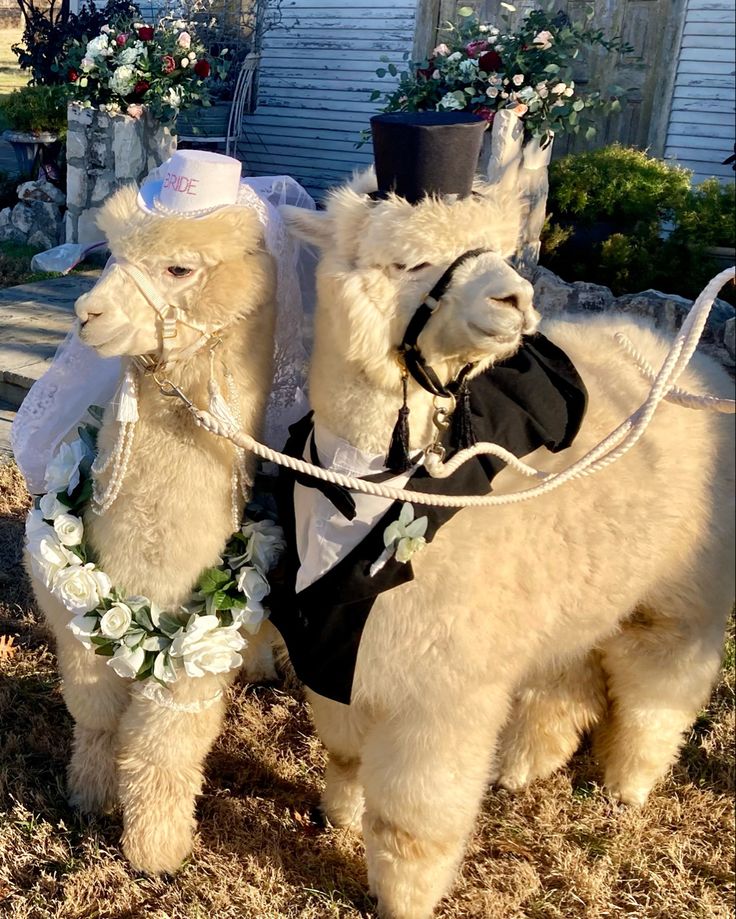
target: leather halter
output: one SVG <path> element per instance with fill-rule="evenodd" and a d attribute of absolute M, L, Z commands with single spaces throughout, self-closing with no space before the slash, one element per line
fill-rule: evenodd
<path fill-rule="evenodd" d="M 455 270 L 466 261 L 491 251 L 485 247 L 466 251 L 452 262 L 417 309 L 407 327 L 398 349 L 399 363 L 421 387 L 431 394 L 438 397 L 454 398 L 476 363 L 467 363 L 449 383 L 443 384 L 436 373 L 423 356 L 418 345 L 418 338 L 431 317 L 437 309 L 452 280 Z"/>

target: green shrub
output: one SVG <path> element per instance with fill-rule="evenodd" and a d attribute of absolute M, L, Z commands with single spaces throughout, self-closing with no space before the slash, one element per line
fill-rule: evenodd
<path fill-rule="evenodd" d="M 733 184 L 722 185 L 714 178 L 693 189 L 690 184 L 691 172 L 677 165 L 650 157 L 641 151 L 615 145 L 595 151 L 566 156 L 550 166 L 549 216 L 543 230 L 541 262 L 567 280 L 585 280 L 609 286 L 616 295 L 654 288 L 693 299 L 718 270 L 718 263 L 708 253 L 708 247 L 731 247 L 736 240 L 736 190 Z M 720 295 L 733 301 L 734 294 L 729 286 Z"/>
<path fill-rule="evenodd" d="M 11 131 L 27 133 L 37 133 L 45 131 L 62 134 L 66 131 L 66 122 L 67 100 L 64 88 L 60 87 L 39 85 L 23 87 L 8 94 L 0 99 L 0 113 Z"/>

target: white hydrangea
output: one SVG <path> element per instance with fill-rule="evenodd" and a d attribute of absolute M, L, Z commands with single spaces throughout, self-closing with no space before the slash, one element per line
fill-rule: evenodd
<path fill-rule="evenodd" d="M 109 82 L 109 88 L 114 92 L 120 95 L 126 95 L 132 91 L 136 81 L 135 71 L 132 65 L 121 65 L 113 73 Z"/>
<path fill-rule="evenodd" d="M 465 108 L 465 102 L 458 97 L 455 93 L 449 92 L 440 99 L 438 103 L 438 109 L 443 110 L 461 110 Z"/>

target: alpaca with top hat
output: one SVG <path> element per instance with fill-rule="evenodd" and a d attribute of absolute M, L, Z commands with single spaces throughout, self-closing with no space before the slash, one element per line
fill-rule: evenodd
<path fill-rule="evenodd" d="M 38 499 L 27 523 L 27 549 L 35 594 L 56 638 L 65 702 L 74 719 L 74 743 L 68 778 L 72 801 L 87 811 L 105 810 L 120 801 L 124 817 L 123 849 L 134 867 L 152 873 L 174 871 L 191 849 L 195 798 L 201 787 L 203 761 L 221 726 L 225 707 L 223 691 L 244 661 L 257 676 L 273 672 L 262 625 L 267 574 L 282 543 L 279 527 L 262 515 L 243 519 L 255 463 L 232 445 L 201 430 L 173 394 L 183 391 L 202 404 L 218 405 L 246 431 L 261 437 L 272 377 L 277 300 L 295 309 L 296 274 L 285 276 L 290 254 L 276 209 L 259 191 L 265 180 L 240 181 L 240 162 L 217 154 L 181 150 L 140 188 L 122 188 L 103 207 L 98 221 L 113 254 L 95 287 L 77 300 L 78 334 L 27 398 L 14 427 L 15 455 Z M 299 327 L 292 321 L 280 341 L 280 360 L 299 340 Z M 284 178 L 279 188 L 299 187 Z"/>
<path fill-rule="evenodd" d="M 309 379 L 311 413 L 292 429 L 286 453 L 370 486 L 403 488 L 407 501 L 353 491 L 339 482 L 286 471 L 280 516 L 286 539 L 283 580 L 272 587 L 272 617 L 306 686 L 317 730 L 329 753 L 323 806 L 332 824 L 362 829 L 370 885 L 384 919 L 427 919 L 450 889 L 490 777 L 513 789 L 555 771 L 575 750 L 582 731 L 597 727 L 604 781 L 612 797 L 640 805 L 673 761 L 718 672 L 726 620 L 733 597 L 733 419 L 717 412 L 685 410 L 681 405 L 723 407 L 726 400 L 698 398 L 695 393 L 730 394 L 729 378 L 712 360 L 697 354 L 676 391 L 668 388 L 641 440 L 612 466 L 602 459 L 611 432 L 640 429 L 650 370 L 666 361 L 669 343 L 649 325 L 618 315 L 540 322 L 531 287 L 509 264 L 518 236 L 517 203 L 472 177 L 485 125 L 469 116 L 424 113 L 380 116 L 372 120 L 376 170 L 331 193 L 324 213 L 282 209 L 292 231 L 321 249 L 314 347 Z M 527 485 L 537 466 L 552 476 L 578 466 L 582 473 L 558 489 Z M 615 338 L 631 340 L 635 362 L 624 355 Z M 464 510 L 451 506 L 453 496 L 469 496 Z M 479 507 L 492 487 L 496 507 Z M 494 445 L 490 454 L 475 441 Z"/>

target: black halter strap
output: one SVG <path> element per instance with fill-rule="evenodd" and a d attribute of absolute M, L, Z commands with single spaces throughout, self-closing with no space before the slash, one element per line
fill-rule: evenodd
<path fill-rule="evenodd" d="M 466 261 L 490 251 L 484 247 L 467 251 L 454 260 L 440 278 L 415 312 L 408 325 L 399 348 L 400 358 L 407 371 L 420 386 L 433 395 L 447 397 L 453 396 L 457 393 L 466 377 L 474 367 L 473 363 L 466 364 L 454 379 L 447 384 L 443 384 L 431 366 L 427 363 L 418 346 L 418 338 L 446 292 L 456 269 Z"/>

